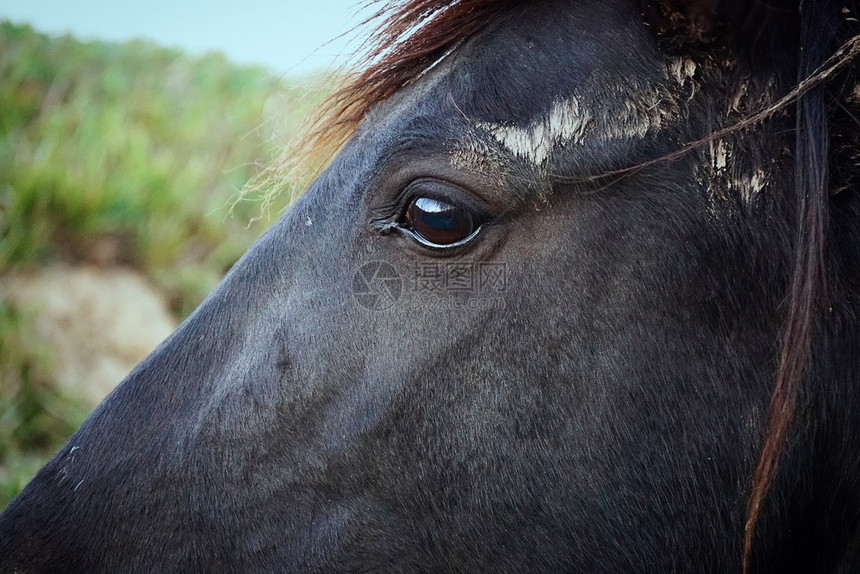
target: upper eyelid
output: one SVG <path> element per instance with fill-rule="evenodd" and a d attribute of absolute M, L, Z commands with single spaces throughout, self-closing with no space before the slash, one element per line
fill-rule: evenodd
<path fill-rule="evenodd" d="M 415 179 L 404 187 L 400 193 L 396 205 L 396 210 L 402 215 L 412 202 L 419 197 L 428 197 L 470 210 L 476 216 L 481 219 L 491 218 L 491 211 L 478 196 L 463 186 L 446 180 L 428 177 Z M 422 183 L 433 185 L 437 189 L 416 189 Z"/>
<path fill-rule="evenodd" d="M 469 206 L 480 205 L 486 212 L 492 213 L 510 210 L 514 204 L 519 204 L 523 198 L 523 194 L 516 190 L 510 188 L 506 181 L 500 181 L 497 176 L 490 177 L 482 173 L 454 166 L 451 162 L 451 153 L 449 147 L 439 148 L 436 141 L 420 149 L 409 149 L 392 157 L 384 169 L 374 174 L 366 183 L 365 189 L 377 190 L 381 195 L 376 195 L 377 209 L 381 207 L 383 200 L 387 206 L 391 202 L 399 201 L 403 190 L 415 182 L 423 180 L 433 180 L 442 182 L 467 192 L 473 201 L 466 202 Z"/>

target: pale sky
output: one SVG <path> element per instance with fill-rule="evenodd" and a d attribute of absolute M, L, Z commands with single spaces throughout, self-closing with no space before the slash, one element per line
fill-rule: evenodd
<path fill-rule="evenodd" d="M 367 0 L 248 0 L 229 2 L 222 0 L 149 0 L 145 2 L 124 2 L 113 0 L 0 0 L 0 18 L 19 23 L 29 23 L 38 31 L 54 35 L 70 33 L 79 38 L 122 41 L 134 38 L 146 38 L 166 47 L 179 47 L 191 54 L 200 54 L 212 50 L 222 51 L 232 61 L 239 64 L 260 64 L 279 74 L 298 75 L 321 71 L 344 60 L 356 46 L 356 41 L 342 36 L 371 13 L 368 9 L 360 10 Z"/>

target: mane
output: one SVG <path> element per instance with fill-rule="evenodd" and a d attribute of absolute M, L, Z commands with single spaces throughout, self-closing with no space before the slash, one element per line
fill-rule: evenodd
<path fill-rule="evenodd" d="M 844 57 L 840 64 L 823 77 L 827 81 L 803 94 L 795 104 L 794 189 L 788 196 L 795 204 L 793 267 L 786 299 L 779 363 L 764 430 L 759 456 L 752 479 L 744 534 L 743 572 L 749 572 L 755 527 L 765 500 L 776 478 L 779 462 L 795 411 L 799 391 L 808 374 L 813 356 L 815 336 L 819 334 L 819 319 L 829 304 L 831 294 L 828 282 L 831 256 L 828 251 L 830 195 L 849 183 L 852 174 L 842 174 L 846 181 L 839 181 L 830 164 L 841 152 L 830 147 L 839 131 L 857 129 L 857 125 L 841 126 L 833 119 L 836 109 L 844 105 L 844 90 L 850 90 L 856 81 L 856 72 L 849 66 L 857 54 L 857 36 L 856 3 L 852 12 L 842 2 L 802 2 L 797 17 L 797 39 L 789 53 L 796 62 L 798 86 L 842 52 Z M 756 34 L 752 42 L 774 45 L 775 41 Z M 783 18 L 792 11 L 777 7 L 773 11 Z M 764 55 L 773 63 L 780 52 L 774 51 Z M 841 73 L 841 83 L 829 77 L 837 70 Z"/>
<path fill-rule="evenodd" d="M 743 542 L 743 572 L 749 572 L 755 527 L 775 477 L 802 382 L 806 379 L 819 317 L 827 299 L 829 195 L 840 184 L 831 180 L 831 111 L 841 90 L 850 90 L 853 84 L 844 77 L 841 85 L 828 92 L 838 74 L 848 73 L 851 81 L 856 78 L 850 64 L 860 52 L 856 20 L 849 24 L 842 11 L 843 3 L 802 1 L 799 12 L 785 1 L 747 3 L 741 0 L 720 3 L 718 18 L 736 26 L 733 48 L 752 70 L 785 68 L 784 55 L 790 55 L 794 90 L 767 108 L 664 156 L 599 177 L 622 176 L 658 162 L 671 161 L 714 140 L 754 126 L 777 112 L 792 107 L 796 124 L 794 148 L 796 185 L 785 197 L 797 205 L 792 269 L 785 304 L 778 367 L 757 461 L 751 480 Z M 386 3 L 360 26 L 379 21 L 355 59 L 369 63 L 359 72 L 344 75 L 339 87 L 326 98 L 287 151 L 284 159 L 270 170 L 253 189 L 278 189 L 298 185 L 299 190 L 327 164 L 373 108 L 416 80 L 464 42 L 487 27 L 499 14 L 523 3 L 516 0 L 403 0 Z M 679 0 L 655 0 L 673 5 Z M 852 14 L 856 14 L 856 2 L 850 2 Z M 706 4 L 697 0 L 687 3 L 696 6 Z"/>

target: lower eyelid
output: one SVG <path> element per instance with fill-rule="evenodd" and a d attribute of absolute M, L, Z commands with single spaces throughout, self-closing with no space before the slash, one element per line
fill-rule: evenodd
<path fill-rule="evenodd" d="M 472 242 L 479 234 L 485 225 L 480 225 L 468 236 L 458 242 L 446 245 L 435 244 L 422 237 L 411 229 L 399 225 L 396 230 L 423 246 L 434 250 L 439 253 L 449 251 L 456 251 Z"/>

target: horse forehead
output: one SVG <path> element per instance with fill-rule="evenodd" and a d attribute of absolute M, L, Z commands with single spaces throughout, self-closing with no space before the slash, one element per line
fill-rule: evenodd
<path fill-rule="evenodd" d="M 669 61 L 659 56 L 638 12 L 623 2 L 600 2 L 592 12 L 578 3 L 552 7 L 548 2 L 530 12 L 531 16 L 477 38 L 463 49 L 462 62 L 454 64 L 448 73 L 454 78 L 445 84 L 457 112 L 467 119 L 473 129 L 466 132 L 462 148 L 455 150 L 454 161 L 468 163 L 469 152 L 481 148 L 479 141 L 487 135 L 517 159 L 538 166 L 543 166 L 558 147 L 604 140 L 640 138 L 658 130 L 679 113 L 679 98 L 691 92 L 696 66 L 690 59 L 674 58 Z"/>
<path fill-rule="evenodd" d="M 445 125 L 462 131 L 462 120 L 491 134 L 517 154 L 540 161 L 544 159 L 552 142 L 582 138 L 595 116 L 593 110 L 601 100 L 626 98 L 621 104 L 628 108 L 620 117 L 629 119 L 619 136 L 648 130 L 636 110 L 655 107 L 655 101 L 664 95 L 647 91 L 648 78 L 659 70 L 651 39 L 645 31 L 638 11 L 629 9 L 629 2 L 607 2 L 600 0 L 592 10 L 586 9 L 586 2 L 542 3 L 533 5 L 520 17 L 510 19 L 473 38 L 451 53 L 377 110 L 372 123 L 376 131 L 392 134 L 402 131 L 417 117 L 455 120 Z M 619 52 L 623 47 L 632 53 Z"/>
<path fill-rule="evenodd" d="M 590 146 L 608 142 L 643 138 L 655 135 L 665 128 L 675 123 L 685 114 L 686 102 L 698 90 L 694 78 L 697 66 L 692 60 L 684 58 L 670 58 L 653 67 L 650 74 L 636 77 L 613 75 L 605 71 L 594 75 L 584 85 L 575 77 L 571 78 L 571 88 L 565 92 L 545 94 L 542 109 L 525 119 L 511 117 L 494 120 L 472 119 L 470 129 L 452 153 L 452 162 L 461 167 L 476 168 L 483 160 L 479 161 L 479 153 L 486 155 L 486 145 L 483 149 L 477 144 L 487 136 L 515 159 L 539 168 L 546 167 L 555 152 L 562 148 Z"/>

